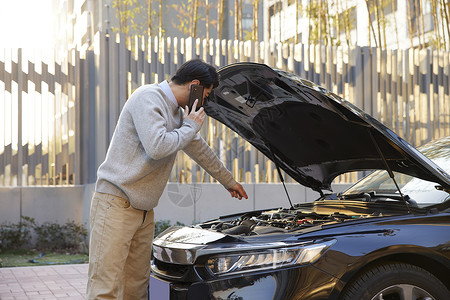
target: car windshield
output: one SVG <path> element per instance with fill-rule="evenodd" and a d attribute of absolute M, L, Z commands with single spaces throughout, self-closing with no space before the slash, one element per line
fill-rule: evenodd
<path fill-rule="evenodd" d="M 400 189 L 403 194 L 408 196 L 412 199 L 416 201 L 418 205 L 422 207 L 429 205 L 437 204 L 450 199 L 450 193 L 436 189 L 437 183 L 428 181 L 400 173 L 394 172 L 395 178 Z M 378 194 L 399 194 L 397 189 L 393 181 L 385 170 L 377 170 L 361 180 L 344 192 L 343 195 L 350 195 L 374 192 Z M 450 174 L 450 136 L 429 143 L 417 149 L 421 152 L 446 172 Z"/>

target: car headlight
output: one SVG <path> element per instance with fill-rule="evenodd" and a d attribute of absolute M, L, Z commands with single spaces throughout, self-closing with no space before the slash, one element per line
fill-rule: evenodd
<path fill-rule="evenodd" d="M 330 240 L 324 242 L 307 245 L 300 245 L 271 249 L 266 249 L 259 251 L 235 254 L 223 255 L 212 257 L 207 261 L 207 268 L 215 275 L 220 275 L 230 273 L 238 273 L 264 269 L 274 269 L 282 267 L 289 266 L 313 263 L 331 246 L 335 243 L 335 240 Z"/>

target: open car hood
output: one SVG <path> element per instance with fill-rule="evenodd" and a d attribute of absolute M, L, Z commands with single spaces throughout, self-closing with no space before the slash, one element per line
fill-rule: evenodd
<path fill-rule="evenodd" d="M 221 68 L 219 72 L 221 79 L 219 86 L 212 92 L 205 104 L 205 111 L 211 117 L 221 122 L 236 132 L 263 153 L 288 174 L 301 184 L 309 187 L 321 193 L 324 189 L 331 190 L 331 183 L 335 177 L 346 172 L 363 170 L 386 169 L 385 159 L 391 170 L 434 182 L 446 187 L 450 187 L 450 176 L 395 133 L 369 115 L 335 94 L 295 75 L 282 71 L 274 70 L 266 65 L 253 63 L 238 63 Z"/>

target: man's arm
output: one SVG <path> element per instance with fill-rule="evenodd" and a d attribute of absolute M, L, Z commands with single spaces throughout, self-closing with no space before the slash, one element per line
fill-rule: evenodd
<path fill-rule="evenodd" d="M 185 147 L 192 139 L 200 129 L 201 125 L 195 119 L 195 115 L 189 116 L 185 116 L 181 127 L 170 131 L 167 130 L 167 119 L 172 116 L 166 116 L 167 112 L 162 108 L 164 100 L 161 95 L 156 92 L 137 91 L 133 98 L 129 98 L 129 110 L 135 127 L 140 140 L 148 156 L 153 159 L 157 160 L 177 152 Z"/>
<path fill-rule="evenodd" d="M 217 180 L 229 191 L 231 196 L 240 199 L 244 198 L 249 199 L 242 185 L 235 181 L 230 171 L 226 169 L 224 165 L 202 137 L 197 133 L 193 140 L 182 150 L 187 154 L 212 176 Z"/>

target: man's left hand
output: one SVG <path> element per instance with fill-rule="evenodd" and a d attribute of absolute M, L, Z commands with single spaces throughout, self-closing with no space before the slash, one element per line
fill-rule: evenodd
<path fill-rule="evenodd" d="M 243 198 L 248 199 L 248 197 L 244 189 L 241 184 L 237 183 L 235 185 L 228 189 L 232 197 L 237 198 L 240 200 Z"/>

